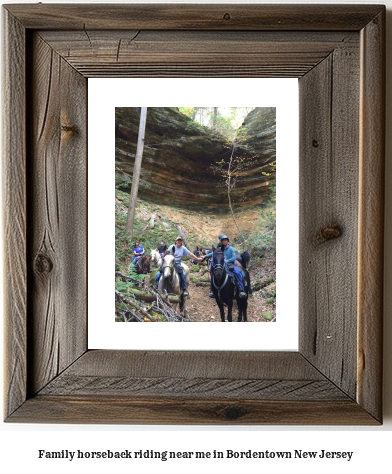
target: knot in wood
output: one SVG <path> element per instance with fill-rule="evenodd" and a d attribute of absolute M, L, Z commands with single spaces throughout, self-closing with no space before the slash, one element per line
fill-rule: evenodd
<path fill-rule="evenodd" d="M 77 129 L 76 126 L 63 124 L 61 126 L 61 130 L 64 132 L 68 133 L 75 134 L 77 133 Z"/>
<path fill-rule="evenodd" d="M 34 267 L 36 271 L 37 272 L 41 274 L 47 274 L 51 272 L 53 268 L 53 263 L 51 259 L 45 254 L 43 253 L 39 253 L 36 257 L 34 263 Z"/>
<path fill-rule="evenodd" d="M 226 419 L 231 420 L 235 420 L 239 418 L 243 415 L 241 408 L 236 406 L 229 406 L 224 409 L 224 415 Z"/>
<path fill-rule="evenodd" d="M 315 148 L 319 147 L 319 143 L 318 140 L 314 139 L 312 141 L 312 146 Z"/>
<path fill-rule="evenodd" d="M 342 235 L 342 229 L 337 225 L 330 225 L 332 226 L 327 226 L 321 229 L 319 233 L 317 234 L 316 239 L 315 238 L 317 244 L 320 244 L 325 242 L 331 240 L 338 238 Z"/>
<path fill-rule="evenodd" d="M 223 17 L 224 20 L 229 21 L 231 19 L 231 15 L 229 13 L 225 13 Z"/>

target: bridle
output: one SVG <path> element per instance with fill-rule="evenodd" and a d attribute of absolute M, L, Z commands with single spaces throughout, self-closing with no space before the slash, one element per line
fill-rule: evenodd
<path fill-rule="evenodd" d="M 228 278 L 228 273 L 225 268 L 225 265 L 219 264 L 214 261 L 214 256 L 212 256 L 211 261 L 211 270 L 213 275 L 212 282 L 215 288 L 219 291 L 226 285 Z M 221 269 L 223 274 L 223 272 L 224 272 L 226 276 L 223 283 L 219 286 L 216 285 L 215 280 L 215 271 L 213 271 L 217 269 Z M 218 252 L 222 254 L 224 253 L 222 252 Z"/>
<path fill-rule="evenodd" d="M 165 278 L 163 278 L 163 286 L 165 287 L 166 291 L 170 292 L 174 287 L 176 275 L 176 273 L 174 269 L 174 257 L 171 265 L 166 265 L 162 267 L 162 274 L 164 277 L 164 272 L 166 268 L 172 269 L 171 270 L 171 275 L 172 279 L 171 283 L 169 280 L 170 288 L 168 288 L 166 287 Z"/>

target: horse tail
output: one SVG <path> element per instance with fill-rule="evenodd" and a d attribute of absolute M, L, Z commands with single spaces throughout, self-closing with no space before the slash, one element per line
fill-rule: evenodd
<path fill-rule="evenodd" d="M 246 269 L 250 260 L 250 255 L 248 251 L 246 251 L 240 254 L 242 259 L 244 269 L 245 267 Z"/>

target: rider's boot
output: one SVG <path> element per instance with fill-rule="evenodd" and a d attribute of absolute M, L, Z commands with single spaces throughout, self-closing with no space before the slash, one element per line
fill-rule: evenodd
<path fill-rule="evenodd" d="M 236 279 L 238 278 L 234 278 L 235 282 L 238 292 L 240 298 L 242 299 L 247 298 L 247 295 L 243 288 L 242 283 L 241 283 Z"/>
<path fill-rule="evenodd" d="M 211 280 L 209 292 L 209 295 L 207 295 L 211 298 L 214 298 L 214 294 L 212 290 L 212 280 Z"/>
<path fill-rule="evenodd" d="M 158 270 L 156 277 L 153 287 L 156 291 L 158 288 L 159 281 L 161 274 Z"/>

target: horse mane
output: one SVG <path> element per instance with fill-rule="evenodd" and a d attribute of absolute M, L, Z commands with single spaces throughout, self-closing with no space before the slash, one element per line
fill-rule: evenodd
<path fill-rule="evenodd" d="M 165 257 L 172 257 L 173 261 L 174 259 L 174 255 L 172 253 L 168 252 L 167 252 L 162 259 L 163 261 L 167 258 Z"/>

